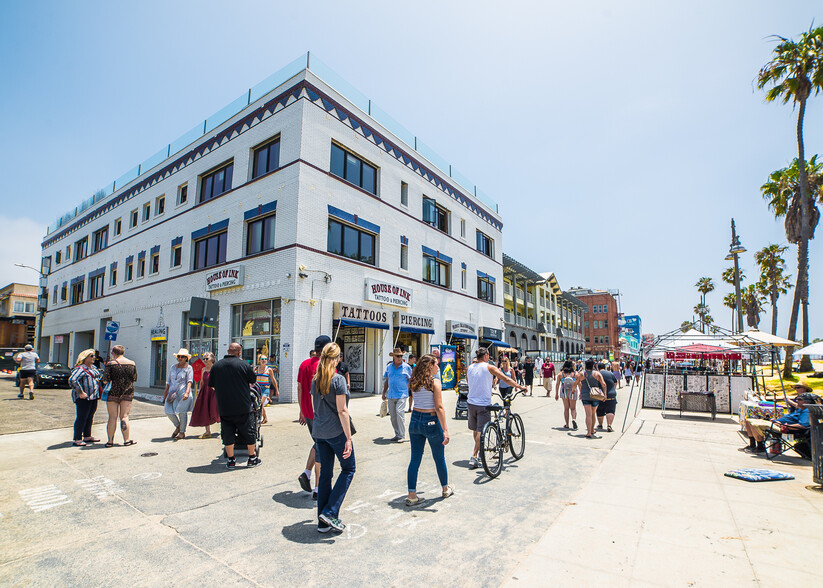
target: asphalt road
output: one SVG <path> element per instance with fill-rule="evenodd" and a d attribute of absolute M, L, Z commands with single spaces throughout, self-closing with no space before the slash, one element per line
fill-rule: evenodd
<path fill-rule="evenodd" d="M 455 394 L 446 393 L 451 441 L 445 452 L 455 495 L 442 501 L 431 454 L 425 453 L 418 488 L 430 501 L 414 510 L 404 507 L 409 444 L 389 444 L 390 420 L 377 417 L 379 397 L 352 399 L 351 408 L 358 431 L 355 440 L 357 471 L 340 516 L 349 528 L 342 535 L 316 533 L 314 502 L 296 483 L 311 442 L 307 431 L 296 422 L 296 405 L 272 406 L 264 433 L 263 464 L 256 469 L 229 471 L 224 467 L 219 439 L 170 441 L 171 426 L 165 417 L 135 421 L 132 434 L 137 446 L 71 448 L 66 429 L 0 436 L 0 586 L 92 585 L 97 586 L 180 586 L 202 584 L 281 586 L 373 585 L 378 586 L 496 586 L 505 580 L 592 475 L 620 433 L 603 433 L 593 440 L 562 430 L 561 404 L 547 398 L 517 398 L 515 407 L 525 422 L 527 444 L 524 459 L 514 463 L 509 456 L 501 477 L 490 481 L 482 471 L 466 468 L 473 441 L 464 420 L 452 420 Z M 15 392 L 3 385 L 0 400 Z M 4 418 L 6 402 L 0 402 L 0 421 Z"/>

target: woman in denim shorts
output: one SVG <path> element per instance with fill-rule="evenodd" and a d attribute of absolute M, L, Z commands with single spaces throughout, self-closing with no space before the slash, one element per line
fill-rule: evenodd
<path fill-rule="evenodd" d="M 591 438 L 594 434 L 594 430 L 596 418 L 596 410 L 599 404 L 599 401 L 591 399 L 590 392 L 592 387 L 599 387 L 604 392 L 607 388 L 605 382 L 601 374 L 594 369 L 595 362 L 591 359 L 585 361 L 585 369 L 577 374 L 577 380 L 580 384 L 580 397 L 581 401 L 584 406 L 587 432 L 586 438 Z"/>

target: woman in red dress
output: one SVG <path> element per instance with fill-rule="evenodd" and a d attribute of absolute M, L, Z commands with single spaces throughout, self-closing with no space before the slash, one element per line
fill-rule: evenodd
<path fill-rule="evenodd" d="M 220 422 L 216 396 L 213 388 L 208 385 L 210 369 L 214 364 L 216 360 L 214 354 L 210 352 L 206 352 L 202 356 L 205 366 L 201 376 L 200 390 L 195 402 L 189 426 L 205 426 L 205 433 L 198 438 L 207 439 L 213 437 L 209 426 Z"/>

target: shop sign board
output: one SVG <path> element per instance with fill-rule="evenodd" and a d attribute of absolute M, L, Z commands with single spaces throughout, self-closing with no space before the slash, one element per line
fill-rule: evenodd
<path fill-rule="evenodd" d="M 480 331 L 481 339 L 496 341 L 503 341 L 503 330 L 494 328 L 486 327 L 481 327 Z"/>
<path fill-rule="evenodd" d="M 54 340 L 55 344 L 63 344 L 64 342 L 64 336 L 62 335 L 55 335 Z"/>
<path fill-rule="evenodd" d="M 396 312 L 394 315 L 394 325 L 396 328 L 411 327 L 417 329 L 421 329 L 434 330 L 434 318 L 426 316 L 410 314 L 401 312 Z"/>
<path fill-rule="evenodd" d="M 166 341 L 168 336 L 168 326 L 157 326 L 150 329 L 150 341 Z"/>
<path fill-rule="evenodd" d="M 446 332 L 454 334 L 467 335 L 473 337 L 477 337 L 475 326 L 468 323 L 451 320 L 446 320 Z"/>
<path fill-rule="evenodd" d="M 397 284 L 389 282 L 367 278 L 365 281 L 365 300 L 380 303 L 392 305 L 404 308 L 410 308 L 412 299 L 412 291 Z"/>
<path fill-rule="evenodd" d="M 334 320 L 349 320 L 373 323 L 379 323 L 385 325 L 385 328 L 391 328 L 390 317 L 390 311 L 377 308 L 369 308 L 336 302 L 334 304 Z"/>
<path fill-rule="evenodd" d="M 237 265 L 219 269 L 206 275 L 206 291 L 210 292 L 217 290 L 235 287 L 242 286 L 244 282 L 244 265 Z"/>

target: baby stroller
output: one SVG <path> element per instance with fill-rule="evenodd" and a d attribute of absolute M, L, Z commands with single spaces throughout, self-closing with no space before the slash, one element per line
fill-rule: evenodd
<path fill-rule="evenodd" d="M 455 409 L 455 419 L 464 418 L 468 419 L 468 404 L 467 400 L 468 396 L 468 384 L 466 379 L 461 379 L 458 384 L 457 389 L 458 397 Z"/>
<path fill-rule="evenodd" d="M 261 433 L 261 428 L 263 416 L 263 400 L 262 391 L 258 383 L 250 384 L 250 396 L 252 403 L 252 417 L 253 423 L 256 455 L 258 456 L 263 445 L 263 437 Z M 242 443 L 240 444 L 235 444 L 235 455 L 238 450 L 248 451 L 246 445 Z M 223 456 L 226 457 L 225 449 L 223 449 Z"/>

